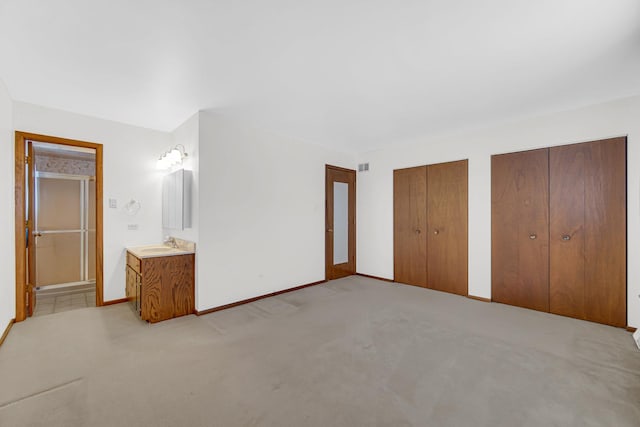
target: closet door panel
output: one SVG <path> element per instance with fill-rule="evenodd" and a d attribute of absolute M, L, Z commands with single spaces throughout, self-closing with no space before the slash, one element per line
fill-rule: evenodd
<path fill-rule="evenodd" d="M 544 311 L 549 311 L 549 223 L 548 219 L 549 207 L 549 158 L 547 149 L 492 156 L 492 300 L 499 302 Z"/>
<path fill-rule="evenodd" d="M 626 138 L 614 138 L 585 144 L 585 219 L 585 246 L 586 268 L 585 274 L 586 318 L 593 321 L 621 327 L 626 326 Z"/>
<path fill-rule="evenodd" d="M 423 287 L 427 286 L 427 240 L 425 234 L 427 230 L 427 166 L 394 170 L 394 281 Z"/>
<path fill-rule="evenodd" d="M 458 161 L 433 165 L 429 165 L 427 171 L 427 219 L 428 223 L 427 242 L 428 252 L 427 256 L 428 274 L 427 286 L 433 289 L 463 295 L 468 294 L 468 183 L 468 160 Z"/>
<path fill-rule="evenodd" d="M 551 148 L 549 157 L 550 167 L 550 310 L 553 313 L 583 319 L 585 318 L 585 189 L 585 162 L 584 143 Z"/>

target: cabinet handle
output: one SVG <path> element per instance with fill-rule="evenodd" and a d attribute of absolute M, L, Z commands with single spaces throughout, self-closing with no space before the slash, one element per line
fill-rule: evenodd
<path fill-rule="evenodd" d="M 531 240 L 535 240 L 537 237 L 537 235 L 535 234 L 530 234 L 529 237 Z"/>
<path fill-rule="evenodd" d="M 562 236 L 562 240 L 564 241 L 568 241 L 571 240 L 571 236 L 566 234 Z"/>

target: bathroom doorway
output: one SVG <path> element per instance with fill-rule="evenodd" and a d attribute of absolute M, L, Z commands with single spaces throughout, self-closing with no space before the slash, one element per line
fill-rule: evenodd
<path fill-rule="evenodd" d="M 43 315 L 79 308 L 99 306 L 103 304 L 102 287 L 102 173 L 102 146 L 98 144 L 16 132 L 16 253 L 25 257 L 17 256 L 16 311 L 16 321 L 23 320 L 27 317 Z"/>
<path fill-rule="evenodd" d="M 326 281 L 356 274 L 356 171 L 329 165 L 325 165 L 325 277 Z"/>

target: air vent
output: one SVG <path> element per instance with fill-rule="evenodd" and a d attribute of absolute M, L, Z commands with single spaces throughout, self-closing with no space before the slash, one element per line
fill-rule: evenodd
<path fill-rule="evenodd" d="M 369 163 L 363 163 L 358 165 L 358 171 L 360 172 L 364 172 L 369 171 Z"/>

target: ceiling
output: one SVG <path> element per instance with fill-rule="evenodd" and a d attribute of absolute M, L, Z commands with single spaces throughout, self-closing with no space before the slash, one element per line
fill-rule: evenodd
<path fill-rule="evenodd" d="M 56 0 L 0 0 L 0 75 L 13 99 L 170 132 L 199 110 L 212 110 L 301 140 L 345 150 L 360 152 L 429 135 L 440 134 L 542 113 L 557 111 L 640 94 L 640 1 L 636 0 L 267 0 Z"/>

